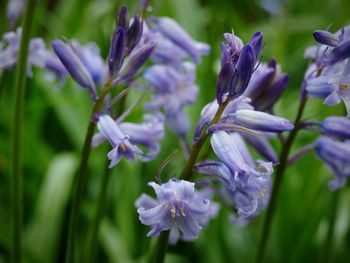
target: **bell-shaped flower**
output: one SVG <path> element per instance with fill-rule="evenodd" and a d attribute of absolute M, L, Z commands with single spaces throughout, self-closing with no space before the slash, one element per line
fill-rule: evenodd
<path fill-rule="evenodd" d="M 319 157 L 331 168 L 336 177 L 335 179 L 330 182 L 329 186 L 331 190 L 335 190 L 344 186 L 347 178 L 350 176 L 350 141 L 341 142 L 333 140 L 327 137 L 323 136 L 316 140 L 316 152 Z"/>
<path fill-rule="evenodd" d="M 331 116 L 322 121 L 321 126 L 322 131 L 327 135 L 334 136 L 335 136 L 341 139 L 350 139 L 350 119 L 345 117 L 343 117 Z"/>
<path fill-rule="evenodd" d="M 100 117 L 98 121 L 97 126 L 102 136 L 109 141 L 113 148 L 107 155 L 108 158 L 111 162 L 109 168 L 113 167 L 120 162 L 121 158 L 123 157 L 131 161 L 135 161 L 135 156 L 140 156 L 144 153 L 136 146 L 131 143 L 128 136 L 123 133 L 119 127 L 112 118 L 108 115 L 104 115 Z"/>
<path fill-rule="evenodd" d="M 210 219 L 216 215 L 217 207 L 210 202 L 210 193 L 206 192 L 199 192 L 195 190 L 195 184 L 184 180 L 171 179 L 166 183 L 159 185 L 151 181 L 148 185 L 153 188 L 158 198 L 155 199 L 143 193 L 135 202 L 140 221 L 144 224 L 149 226 L 153 229 L 147 234 L 148 238 L 158 234 L 162 231 L 170 230 L 169 242 L 175 244 L 179 238 L 186 241 L 191 241 L 196 239 L 202 230 L 208 223 Z"/>
<path fill-rule="evenodd" d="M 229 134 L 223 131 L 213 133 L 211 140 L 212 147 L 221 162 L 211 161 L 207 161 L 202 163 L 196 164 L 194 168 L 197 172 L 214 176 L 223 184 L 223 192 L 222 196 L 229 205 L 237 212 L 238 218 L 233 217 L 233 221 L 240 224 L 245 223 L 259 214 L 260 211 L 266 207 L 270 196 L 271 185 L 272 163 L 253 160 L 242 138 L 238 133 L 233 133 Z"/>
<path fill-rule="evenodd" d="M 172 19 L 168 17 L 157 17 L 156 27 L 163 35 L 185 51 L 187 53 L 190 55 L 195 63 L 199 63 L 202 55 L 208 54 L 210 50 L 210 46 L 208 44 L 200 42 L 193 40 L 191 36 L 178 24 Z"/>

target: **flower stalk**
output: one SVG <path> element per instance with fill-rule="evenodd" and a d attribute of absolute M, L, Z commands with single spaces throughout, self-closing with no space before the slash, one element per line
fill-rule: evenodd
<path fill-rule="evenodd" d="M 93 119 L 95 115 L 101 110 L 105 97 L 112 88 L 111 81 L 108 81 L 104 87 L 99 98 L 97 100 L 93 108 L 93 109 L 85 138 L 82 153 L 78 172 L 76 176 L 76 182 L 73 195 L 73 201 L 72 208 L 70 216 L 68 238 L 66 256 L 66 263 L 74 263 L 76 260 L 75 244 L 75 240 L 78 222 L 79 213 L 81 201 L 82 196 L 85 185 L 87 174 L 87 170 L 88 162 L 91 150 L 91 145 L 92 139 L 96 125 L 95 121 Z"/>
<path fill-rule="evenodd" d="M 12 174 L 12 202 L 13 224 L 12 228 L 13 234 L 13 242 L 12 261 L 16 263 L 21 262 L 22 253 L 21 249 L 22 213 L 23 206 L 22 197 L 22 177 L 21 148 L 21 135 L 24 105 L 27 72 L 28 52 L 32 25 L 36 4 L 36 0 L 30 0 L 27 2 L 23 25 L 23 30 L 20 45 L 16 75 L 15 94 L 15 110 L 13 136 Z"/>
<path fill-rule="evenodd" d="M 290 133 L 282 147 L 282 148 L 279 160 L 279 164 L 276 169 L 275 179 L 274 182 L 269 203 L 266 214 L 263 224 L 263 228 L 258 250 L 256 261 L 258 263 L 263 262 L 265 250 L 266 250 L 271 228 L 274 213 L 276 208 L 278 196 L 281 185 L 285 171 L 288 165 L 288 159 L 291 147 L 300 129 L 299 125 L 306 105 L 307 99 L 306 97 L 303 97 L 300 102 L 298 111 L 297 116 L 294 122 L 294 129 Z"/>

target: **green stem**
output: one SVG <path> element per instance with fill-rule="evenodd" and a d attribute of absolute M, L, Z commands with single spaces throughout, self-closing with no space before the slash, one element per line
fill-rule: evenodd
<path fill-rule="evenodd" d="M 75 241 L 77 230 L 79 213 L 82 196 L 85 185 L 87 174 L 87 170 L 88 162 L 91 150 L 91 143 L 95 128 L 96 124 L 93 120 L 93 116 L 101 110 L 105 97 L 111 89 L 111 80 L 109 80 L 104 87 L 98 99 L 95 104 L 91 115 L 89 124 L 85 138 L 78 172 L 76 176 L 75 186 L 73 196 L 72 211 L 71 209 L 70 217 L 68 233 L 68 237 L 66 255 L 66 263 L 72 263 L 76 262 L 76 250 L 75 246 L 76 240 Z"/>
<path fill-rule="evenodd" d="M 16 75 L 15 94 L 14 125 L 12 167 L 13 176 L 12 177 L 12 202 L 13 224 L 13 262 L 21 262 L 21 239 L 22 217 L 22 181 L 21 174 L 22 170 L 21 155 L 21 136 L 23 112 L 25 102 L 24 101 L 25 94 L 28 53 L 31 31 L 32 22 L 33 22 L 36 0 L 29 0 L 27 3 L 23 24 L 23 28 L 18 59 Z"/>
<path fill-rule="evenodd" d="M 203 145 L 209 136 L 205 131 L 201 136 L 197 144 L 193 146 L 192 150 L 185 166 L 180 175 L 179 178 L 183 180 L 189 180 L 192 174 L 192 169 L 197 159 L 201 149 Z M 164 263 L 165 254 L 167 247 L 168 240 L 169 234 L 169 230 L 161 232 L 156 245 L 155 250 L 155 256 L 151 257 L 151 262 L 158 263 Z M 210 124 L 211 125 L 218 123 L 226 107 L 230 101 L 226 100 L 225 102 L 220 105 L 213 119 Z"/>
<path fill-rule="evenodd" d="M 80 207 L 81 200 L 86 179 L 87 175 L 86 171 L 87 171 L 88 160 L 90 155 L 91 147 L 91 142 L 96 124 L 92 121 L 90 121 L 85 138 L 80 164 L 76 180 L 74 192 L 72 208 L 70 216 L 69 230 L 68 235 L 67 249 L 66 260 L 67 263 L 75 263 L 75 239 L 77 231 L 78 219 Z"/>
<path fill-rule="evenodd" d="M 263 225 L 262 235 L 260 240 L 256 262 L 259 263 L 263 262 L 264 255 L 269 237 L 274 214 L 283 177 L 288 164 L 288 158 L 290 151 L 292 145 L 294 141 L 299 130 L 299 126 L 301 119 L 302 115 L 304 111 L 307 100 L 306 98 L 301 100 L 298 111 L 297 116 L 294 122 L 294 129 L 290 133 L 284 144 L 283 144 L 279 160 L 280 160 L 279 165 L 277 166 L 275 178 L 272 190 L 269 204 L 267 210 Z"/>
<path fill-rule="evenodd" d="M 107 190 L 109 182 L 111 175 L 110 176 L 109 160 L 107 159 L 106 161 L 104 173 L 101 178 L 100 190 L 99 193 L 96 210 L 93 221 L 93 227 L 88 241 L 86 262 L 94 262 L 96 251 L 97 238 L 99 231 L 101 220 L 103 217 L 105 207 L 107 199 Z M 120 116 L 124 109 L 127 95 L 125 95 L 120 101 L 118 106 L 117 115 Z"/>
<path fill-rule="evenodd" d="M 324 262 L 332 262 L 332 252 L 331 254 L 334 235 L 335 226 L 338 207 L 339 201 L 339 190 L 338 190 L 333 194 L 332 199 L 332 201 L 329 218 L 329 224 L 327 232 L 327 234 L 325 242 L 325 248 L 324 246 L 325 251 L 324 258 Z"/>
<path fill-rule="evenodd" d="M 101 220 L 103 217 L 104 212 L 106 204 L 107 194 L 107 187 L 111 176 L 110 173 L 109 164 L 109 160 L 107 160 L 105 167 L 105 171 L 101 178 L 101 182 L 99 194 L 97 204 L 96 212 L 93 221 L 93 226 L 88 242 L 88 246 L 86 262 L 94 262 L 94 261 L 96 254 L 96 250 L 97 238 L 99 230 Z"/>
<path fill-rule="evenodd" d="M 164 261 L 167 248 L 168 244 L 168 240 L 170 232 L 168 231 L 163 231 L 158 238 L 155 249 L 154 253 L 151 258 L 150 262 L 155 263 L 163 263 Z"/>

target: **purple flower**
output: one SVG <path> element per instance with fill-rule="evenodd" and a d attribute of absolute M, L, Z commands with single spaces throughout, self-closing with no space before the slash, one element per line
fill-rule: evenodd
<path fill-rule="evenodd" d="M 147 154 L 141 155 L 139 157 L 141 161 L 148 161 L 152 160 L 156 157 L 160 150 L 160 146 L 159 142 L 164 136 L 164 118 L 162 114 L 159 113 L 154 115 L 150 114 L 146 114 L 144 117 L 144 122 L 140 124 L 131 123 L 127 122 L 120 123 L 119 127 L 122 132 L 128 136 L 131 143 L 134 144 L 140 145 L 148 149 Z"/>
<path fill-rule="evenodd" d="M 156 110 L 160 108 L 163 108 L 167 114 L 174 114 L 183 109 L 184 105 L 191 104 L 196 100 L 198 92 L 198 86 L 194 83 L 195 79 L 195 64 L 188 62 L 184 62 L 180 70 L 164 65 L 155 65 L 147 69 L 144 76 L 149 85 L 149 88 L 154 91 L 151 101 L 146 106 L 147 109 Z"/>
<path fill-rule="evenodd" d="M 345 185 L 346 179 L 350 174 L 350 141 L 340 142 L 335 141 L 329 138 L 323 136 L 316 140 L 316 152 L 319 157 L 331 168 L 334 173 L 336 177 L 333 181 L 330 182 L 329 187 L 333 190 L 343 187 Z"/>
<path fill-rule="evenodd" d="M 259 111 L 249 110 L 241 109 L 243 110 L 238 110 L 230 116 L 233 118 L 233 122 L 239 125 L 243 126 L 247 128 L 252 129 L 269 132 L 278 132 L 289 131 L 293 129 L 294 125 L 287 119 L 279 117 L 263 112 Z"/>
<path fill-rule="evenodd" d="M 100 50 L 96 43 L 88 43 L 83 46 L 76 41 L 71 41 L 71 45 L 75 53 L 79 58 L 89 73 L 92 78 L 94 82 L 102 87 L 106 83 L 108 78 L 107 67 L 103 59 L 100 54 Z"/>
<path fill-rule="evenodd" d="M 178 24 L 172 19 L 168 17 L 159 17 L 156 24 L 157 28 L 163 35 L 190 55 L 195 63 L 199 63 L 201 55 L 208 54 L 210 50 L 210 46 L 206 44 L 201 42 L 197 42 L 191 38 L 191 36 Z"/>
<path fill-rule="evenodd" d="M 334 136 L 335 136 L 341 139 L 350 139 L 350 119 L 343 117 L 339 117 L 333 116 L 325 119 L 321 124 L 322 131 L 327 135 Z"/>
<path fill-rule="evenodd" d="M 110 117 L 106 115 L 109 118 L 105 118 L 104 123 L 108 123 L 103 126 L 109 128 L 111 134 L 115 130 L 117 131 L 120 137 L 124 138 L 126 137 L 131 144 L 135 144 L 145 148 L 147 151 L 147 153 L 137 152 L 138 157 L 141 161 L 146 162 L 154 159 L 159 152 L 160 148 L 159 142 L 164 136 L 164 119 L 163 114 L 157 113 L 155 114 L 147 114 L 143 116 L 144 122 L 140 124 L 136 123 L 130 123 L 128 122 L 116 123 L 115 120 L 113 125 L 110 121 Z M 102 143 L 105 139 L 109 139 L 101 132 L 93 136 L 92 146 L 96 147 Z"/>
<path fill-rule="evenodd" d="M 140 69 L 150 56 L 152 52 L 156 45 L 156 43 L 152 42 L 150 42 L 137 49 L 133 50 L 133 52 L 127 57 L 126 62 L 125 60 L 122 67 L 120 70 L 120 78 L 123 79 L 128 79 L 130 78 Z"/>
<path fill-rule="evenodd" d="M 215 216 L 217 209 L 215 205 L 211 204 L 209 192 L 202 193 L 195 191 L 195 183 L 182 180 L 171 179 L 166 183 L 159 185 L 151 181 L 148 185 L 152 187 L 157 195 L 157 200 L 143 193 L 135 202 L 140 221 L 144 224 L 152 227 L 152 230 L 147 234 L 148 238 L 158 234 L 162 231 L 170 230 L 169 242 L 173 244 L 180 238 L 186 241 L 190 241 L 197 238 L 202 228 L 206 226 L 211 218 Z"/>
<path fill-rule="evenodd" d="M 195 145 L 198 141 L 200 137 L 203 127 L 208 126 L 211 122 L 212 121 L 219 106 L 217 100 L 212 101 L 214 102 L 209 103 L 205 106 L 203 108 L 201 112 L 201 116 L 198 122 L 195 130 L 194 139 L 194 140 Z M 221 120 L 224 121 L 228 118 L 229 115 L 240 109 L 249 109 L 253 110 L 254 108 L 250 104 L 251 100 L 242 96 L 240 97 L 239 97 L 234 100 L 230 101 L 222 115 Z"/>
<path fill-rule="evenodd" d="M 58 39 L 52 40 L 52 45 L 54 50 L 61 61 L 74 80 L 81 86 L 88 89 L 92 98 L 95 99 L 97 95 L 95 85 L 91 76 L 89 72 L 77 54 L 76 54 L 71 46 Z"/>
<path fill-rule="evenodd" d="M 246 89 L 243 95 L 252 99 L 252 105 L 257 109 L 263 111 L 270 110 L 283 93 L 287 85 L 288 81 L 288 75 L 281 72 L 280 67 L 273 58 L 266 64 L 260 64 L 258 68 L 254 72 Z"/>
<path fill-rule="evenodd" d="M 334 105 L 338 104 L 342 101 L 344 102 L 346 107 L 349 115 L 350 109 L 350 60 L 346 60 L 344 61 L 327 67 L 323 69 L 321 75 L 315 77 L 315 73 L 311 71 L 312 73 L 307 77 L 306 82 L 306 90 L 311 97 L 324 98 L 324 103 L 327 105 Z"/>
<path fill-rule="evenodd" d="M 97 126 L 99 130 L 103 137 L 109 141 L 113 148 L 107 155 L 108 159 L 112 161 L 111 162 L 109 168 L 113 167 L 120 162 L 121 158 L 124 157 L 129 160 L 135 161 L 135 156 L 140 156 L 144 153 L 136 146 L 131 143 L 128 136 L 124 135 L 119 127 L 111 117 L 107 115 L 102 115 L 104 116 L 99 117 L 99 122 L 98 120 Z"/>
<path fill-rule="evenodd" d="M 25 0 L 10 0 L 9 2 L 8 0 L 7 11 L 7 16 L 8 22 L 11 28 L 13 28 L 17 25 L 16 24 L 23 12 L 24 7 L 26 2 Z"/>
<path fill-rule="evenodd" d="M 121 27 L 116 30 L 115 31 L 112 37 L 112 39 L 110 47 L 110 51 L 108 59 L 109 71 L 110 76 L 114 76 L 120 69 L 122 65 L 123 60 L 125 53 L 125 46 L 126 48 L 125 41 L 125 29 Z"/>
<path fill-rule="evenodd" d="M 255 65 L 262 46 L 262 32 L 256 32 L 251 38 L 247 45 L 244 46 L 242 41 L 239 38 L 232 34 L 224 34 L 225 41 L 222 45 L 221 58 L 221 70 L 218 77 L 216 88 L 217 100 L 220 105 L 223 101 L 223 98 L 228 99 L 233 99 L 241 95 L 247 87 L 254 70 Z"/>
<path fill-rule="evenodd" d="M 194 165 L 197 172 L 215 176 L 223 183 L 223 191 L 222 196 L 228 204 L 234 208 L 237 212 L 238 218 L 233 217 L 233 221 L 240 224 L 245 223 L 259 214 L 261 210 L 267 206 L 270 194 L 271 186 L 272 163 L 259 161 L 254 162 L 243 140 L 238 133 L 233 133 L 229 134 L 223 131 L 220 131 L 213 134 L 211 141 L 212 148 L 222 162 L 208 161 Z"/>

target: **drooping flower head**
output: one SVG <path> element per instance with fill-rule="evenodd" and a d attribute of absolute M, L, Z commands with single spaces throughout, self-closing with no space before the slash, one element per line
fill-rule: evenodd
<path fill-rule="evenodd" d="M 324 136 L 321 137 L 316 140 L 316 152 L 319 157 L 329 166 L 335 175 L 336 178 L 330 182 L 329 187 L 333 190 L 343 187 L 345 184 L 346 180 L 350 175 L 350 141 L 343 141 L 345 142 L 336 141 Z"/>
<path fill-rule="evenodd" d="M 176 243 L 179 238 L 187 241 L 191 241 L 197 238 L 202 228 L 206 226 L 211 218 L 217 213 L 217 207 L 210 202 L 210 192 L 199 192 L 195 190 L 195 184 L 184 180 L 171 179 L 166 183 L 159 185 L 151 181 L 148 185 L 152 187 L 157 195 L 157 200 L 143 193 L 135 202 L 140 221 L 144 224 L 152 227 L 151 231 L 147 234 L 148 238 L 158 234 L 162 231 L 170 230 L 169 243 Z"/>
<path fill-rule="evenodd" d="M 211 140 L 212 147 L 221 162 L 213 161 L 208 161 L 196 164 L 195 169 L 197 172 L 215 176 L 223 185 L 223 197 L 228 204 L 237 212 L 238 218 L 233 216 L 234 222 L 241 224 L 246 223 L 260 213 L 260 211 L 266 207 L 270 196 L 271 184 L 272 162 L 254 161 L 252 158 L 241 136 L 237 133 L 233 133 L 229 134 L 223 131 L 220 131 L 213 134 Z"/>

